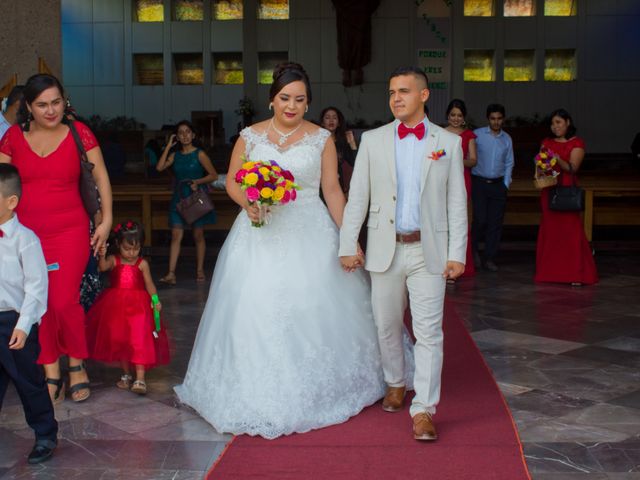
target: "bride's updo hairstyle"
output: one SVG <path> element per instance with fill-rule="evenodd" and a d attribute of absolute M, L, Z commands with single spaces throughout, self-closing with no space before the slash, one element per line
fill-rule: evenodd
<path fill-rule="evenodd" d="M 309 78 L 302 65 L 292 62 L 286 62 L 276 65 L 273 74 L 273 82 L 270 89 L 270 95 L 269 99 L 272 101 L 277 94 L 288 84 L 297 81 L 301 81 L 305 84 L 307 96 L 307 103 L 311 105 L 312 95 Z"/>

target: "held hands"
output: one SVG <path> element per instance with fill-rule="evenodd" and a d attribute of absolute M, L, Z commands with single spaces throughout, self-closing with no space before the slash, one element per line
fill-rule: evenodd
<path fill-rule="evenodd" d="M 104 246 L 106 254 L 106 243 L 108 239 L 109 235 L 109 231 L 110 227 L 104 223 L 101 223 L 95 230 L 94 234 L 91 239 L 91 246 L 93 250 L 93 255 L 97 257 Z"/>
<path fill-rule="evenodd" d="M 442 275 L 446 279 L 455 279 L 462 275 L 465 270 L 465 266 L 463 263 L 455 261 L 447 261 L 446 267 Z"/>
<path fill-rule="evenodd" d="M 25 345 L 27 337 L 27 334 L 23 331 L 19 329 L 15 328 L 13 331 L 11 338 L 9 342 L 9 349 L 18 350 L 22 349 Z"/>
<path fill-rule="evenodd" d="M 340 261 L 343 269 L 347 272 L 351 272 L 355 271 L 358 267 L 363 267 L 365 263 L 365 256 L 363 251 L 359 244 L 357 246 L 357 254 L 350 256 L 344 256 L 340 257 Z"/>
<path fill-rule="evenodd" d="M 162 308 L 162 304 L 159 302 L 158 302 L 154 305 L 152 301 L 151 305 L 152 309 L 154 309 L 159 312 L 160 312 Z"/>

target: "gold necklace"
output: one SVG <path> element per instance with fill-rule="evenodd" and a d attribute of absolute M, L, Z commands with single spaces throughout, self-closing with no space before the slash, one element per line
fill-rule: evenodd
<path fill-rule="evenodd" d="M 278 143 L 281 147 L 284 143 L 286 143 L 289 137 L 294 133 L 301 127 L 303 123 L 302 122 L 296 127 L 288 133 L 284 133 L 277 129 L 274 124 L 273 117 L 270 122 L 270 127 L 281 137 L 278 139 Z"/>

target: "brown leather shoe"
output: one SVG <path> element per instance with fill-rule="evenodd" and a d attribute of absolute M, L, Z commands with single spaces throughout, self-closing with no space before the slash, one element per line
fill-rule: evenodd
<path fill-rule="evenodd" d="M 384 411 L 390 412 L 394 413 L 399 411 L 403 408 L 404 400 L 406 389 L 405 387 L 387 387 L 387 391 L 382 403 L 382 407 Z"/>
<path fill-rule="evenodd" d="M 424 441 L 432 441 L 438 439 L 437 433 L 430 414 L 425 412 L 417 414 L 413 417 L 413 427 L 414 439 Z"/>

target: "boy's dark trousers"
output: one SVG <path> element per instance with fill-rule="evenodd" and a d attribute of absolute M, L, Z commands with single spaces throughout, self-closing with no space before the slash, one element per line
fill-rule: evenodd
<path fill-rule="evenodd" d="M 9 342 L 18 319 L 18 314 L 13 311 L 8 312 L 0 312 L 0 409 L 10 380 L 13 381 L 23 406 L 26 420 L 35 433 L 37 443 L 52 449 L 56 446 L 58 425 L 54 415 L 54 409 L 50 398 L 41 366 L 36 363 L 40 350 L 37 331 L 37 325 L 32 326 L 24 347 L 19 350 L 9 350 Z"/>

